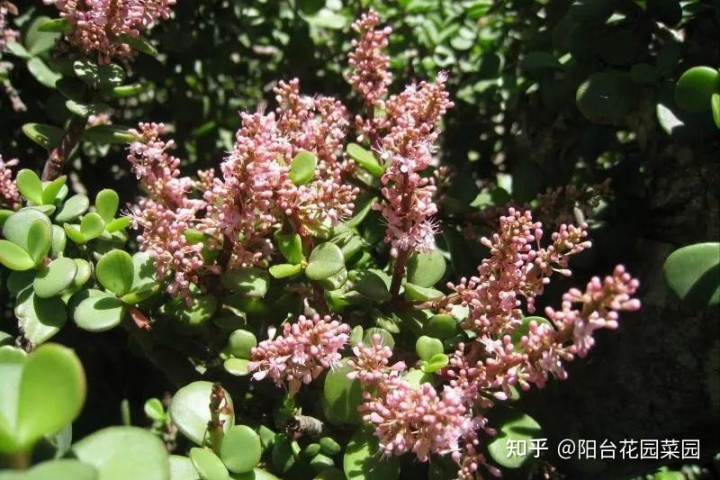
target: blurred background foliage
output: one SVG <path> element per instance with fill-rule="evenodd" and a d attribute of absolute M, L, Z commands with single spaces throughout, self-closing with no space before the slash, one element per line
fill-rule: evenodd
<path fill-rule="evenodd" d="M 395 93 L 410 81 L 432 78 L 441 70 L 449 72 L 448 89 L 456 105 L 446 118 L 441 159 L 440 191 L 444 246 L 452 255 L 455 277 L 472 274 L 481 254 L 473 238 L 485 233 L 505 204 L 537 204 L 536 195 L 568 184 L 582 190 L 609 181 L 611 194 L 581 215 L 568 194 L 569 214 L 589 219 L 595 248 L 575 264 L 577 285 L 590 274 L 604 273 L 618 260 L 642 276 L 645 291 L 643 313 L 627 320 L 621 331 L 601 336 L 597 354 L 570 380 L 531 395 L 529 411 L 546 426 L 551 445 L 563 438 L 702 438 L 704 458 L 720 450 L 715 434 L 720 426 L 720 377 L 717 311 L 691 311 L 666 296 L 661 275 L 662 260 L 677 246 L 719 238 L 718 203 L 720 134 L 710 111 L 687 112 L 674 99 L 675 85 L 684 71 L 698 65 L 720 68 L 720 5 L 718 1 L 640 0 L 396 0 L 179 0 L 173 19 L 154 28 L 151 37 L 160 53 L 155 57 L 141 55 L 131 66 L 131 80 L 147 85 L 142 96 L 114 100 L 112 122 L 133 127 L 138 121 L 164 122 L 171 127 L 185 171 L 217 167 L 233 142 L 240 112 L 274 105 L 272 88 L 279 79 L 299 78 L 303 93 L 333 95 L 355 107 L 343 74 L 351 38 L 350 22 L 372 6 L 393 30 L 390 47 Z M 28 108 L 15 113 L 7 97 L 0 93 L 0 151 L 5 159 L 20 158 L 25 166 L 40 170 L 47 153 L 24 136 L 19 127 L 28 122 L 63 124 L 70 116 L 53 84 L 58 75 L 52 71 L 54 34 L 37 32 L 35 26 L 41 16 L 57 16 L 53 7 L 27 0 L 16 1 L 23 51 L 14 48 L 2 58 L 14 66 L 6 74 Z M 111 184 L 128 203 L 138 192 L 121 147 L 80 146 L 71 161 L 71 180 L 91 195 Z M 637 462 L 591 463 L 561 463 L 571 478 L 609 478 L 653 469 Z M 550 219 L 568 210 L 562 192 L 547 214 Z M 569 286 L 560 282 L 554 287 L 563 292 Z M 642 367 L 652 363 L 652 373 Z"/>

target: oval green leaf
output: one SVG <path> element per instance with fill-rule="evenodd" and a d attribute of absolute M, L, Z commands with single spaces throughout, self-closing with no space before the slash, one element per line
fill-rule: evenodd
<path fill-rule="evenodd" d="M 202 445 L 210 416 L 209 404 L 213 386 L 212 382 L 198 381 L 185 386 L 178 391 L 173 398 L 168 411 L 172 421 L 185 436 L 198 445 Z M 223 422 L 223 429 L 226 433 L 234 423 L 234 414 L 221 413 L 220 418 Z M 225 391 L 225 396 L 232 408 L 232 402 L 229 394 Z"/>
<path fill-rule="evenodd" d="M 33 288 L 37 296 L 41 298 L 48 298 L 56 296 L 72 285 L 77 273 L 78 269 L 77 263 L 72 259 L 66 257 L 62 257 L 55 260 L 39 271 L 33 283 Z"/>
<path fill-rule="evenodd" d="M 701 307 L 716 305 L 720 302 L 720 243 L 714 242 L 709 242 L 686 246 L 674 251 L 666 260 L 664 264 L 664 276 L 669 287 L 679 298 L 690 305 Z"/>
<path fill-rule="evenodd" d="M 326 242 L 319 245 L 311 252 L 308 265 L 304 273 L 309 279 L 318 281 L 329 278 L 337 274 L 344 269 L 344 257 L 340 248 L 336 245 L 330 242 Z"/>
<path fill-rule="evenodd" d="M 262 453 L 262 449 L 260 438 L 256 432 L 248 426 L 242 425 L 231 427 L 223 439 L 220 451 L 220 457 L 229 471 L 236 473 L 245 473 L 250 472 L 259 464 Z"/>
<path fill-rule="evenodd" d="M 102 257 L 98 263 L 96 269 L 96 274 L 99 282 L 108 290 L 118 295 L 125 295 L 131 288 L 134 276 L 134 268 L 132 258 L 127 252 L 115 249 Z"/>

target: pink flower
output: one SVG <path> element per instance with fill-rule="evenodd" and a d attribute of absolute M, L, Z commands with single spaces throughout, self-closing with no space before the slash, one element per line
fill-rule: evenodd
<path fill-rule="evenodd" d="M 541 222 L 534 222 L 530 211 L 520 212 L 511 208 L 507 216 L 501 217 L 499 231 L 490 238 L 482 238 L 481 243 L 490 249 L 490 257 L 484 260 L 478 268 L 478 275 L 469 280 L 463 279 L 456 285 L 448 285 L 459 294 L 451 301 L 470 308 L 470 315 L 464 326 L 474 330 L 480 335 L 492 334 L 500 336 L 513 330 L 522 316 L 521 299 L 525 299 L 528 311 L 532 313 L 535 309 L 534 304 L 535 297 L 541 294 L 553 273 L 569 275 L 568 264 L 569 256 L 578 253 L 592 245 L 587 239 L 586 225 L 562 225 L 551 235 L 552 243 L 546 248 L 539 246 L 544 234 Z"/>
<path fill-rule="evenodd" d="M 158 278 L 168 281 L 167 292 L 174 296 L 180 296 L 188 304 L 192 304 L 191 285 L 201 286 L 201 278 L 210 273 L 220 273 L 217 265 L 206 265 L 202 255 L 204 244 L 191 242 L 185 235 L 188 230 L 196 228 L 199 222 L 197 215 L 206 206 L 203 200 L 189 198 L 190 192 L 197 186 L 189 177 L 180 177 L 180 160 L 167 152 L 176 144 L 171 140 L 166 142 L 159 138 L 164 129 L 164 124 L 141 123 L 138 130 L 130 130 L 139 139 L 130 145 L 128 159 L 143 188 L 147 191 L 148 198 L 141 199 L 137 207 L 131 210 L 134 228 L 142 230 L 137 239 L 142 251 L 147 251 L 153 256 Z"/>
<path fill-rule="evenodd" d="M 377 28 L 380 20 L 376 11 L 371 10 L 364 14 L 352 24 L 352 29 L 359 34 L 360 39 L 354 39 L 351 44 L 352 50 L 348 57 L 351 70 L 348 79 L 353 89 L 360 94 L 368 107 L 380 106 L 392 79 L 389 69 L 390 65 L 390 58 L 384 51 L 388 45 L 388 38 L 392 31 L 389 26 L 382 29 Z"/>
<path fill-rule="evenodd" d="M 86 55 L 97 55 L 99 63 L 110 63 L 112 57 L 133 57 L 133 50 L 122 40 L 121 36 L 138 37 L 158 20 L 167 20 L 171 12 L 170 7 L 176 4 L 176 0 L 43 0 L 47 4 L 54 4 L 61 11 L 61 17 L 66 19 L 73 29 L 65 35 L 69 43 Z"/>
<path fill-rule="evenodd" d="M 386 202 L 378 206 L 388 225 L 385 241 L 391 244 L 391 255 L 398 258 L 402 252 L 427 252 L 433 250 L 436 225 L 432 217 L 438 210 L 432 199 L 435 189 L 432 177 L 425 177 L 420 174 L 431 164 L 434 144 L 439 134 L 438 123 L 448 108 L 453 107 L 443 86 L 447 76 L 440 74 L 435 84 L 424 83 L 410 85 L 402 94 L 390 98 L 386 103 L 387 111 L 384 127 L 389 132 L 381 139 L 380 156 L 387 166 L 386 171 L 382 178 L 383 187 L 382 192 Z"/>
<path fill-rule="evenodd" d="M 344 347 L 349 338 L 350 327 L 328 316 L 322 318 L 316 314 L 311 320 L 301 315 L 296 323 L 285 323 L 282 336 L 261 342 L 257 347 L 253 348 L 248 370 L 257 372 L 253 375 L 253 380 L 261 380 L 269 376 L 279 387 L 287 383 L 289 392 L 294 395 L 298 392 L 302 384 L 308 384 L 324 370 L 338 365 L 341 358 L 340 350 Z"/>
<path fill-rule="evenodd" d="M 20 195 L 16 184 L 12 177 L 12 171 L 10 167 L 18 166 L 18 160 L 15 159 L 4 162 L 2 157 L 0 154 L 0 207 L 14 210 L 20 207 Z"/>
<path fill-rule="evenodd" d="M 286 83 L 281 81 L 275 91 L 279 105 L 278 109 L 269 113 L 242 114 L 242 127 L 237 133 L 234 149 L 221 166 L 222 178 L 214 179 L 212 189 L 205 193 L 208 209 L 202 230 L 215 237 L 233 240 L 233 253 L 230 265 L 257 264 L 268 251 L 258 255 L 259 245 L 264 243 L 272 231 L 284 222 L 289 222 L 301 236 L 310 236 L 315 230 L 334 226 L 352 214 L 353 205 L 358 189 L 344 182 L 347 164 L 336 159 L 346 134 L 347 112 L 339 102 L 323 97 L 311 98 L 300 94 L 297 79 Z M 295 156 L 304 150 L 312 153 L 319 159 L 314 178 L 306 184 L 295 185 L 290 178 L 290 167 Z"/>

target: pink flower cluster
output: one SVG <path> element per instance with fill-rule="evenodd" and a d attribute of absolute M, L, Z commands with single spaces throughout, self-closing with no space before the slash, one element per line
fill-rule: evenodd
<path fill-rule="evenodd" d="M 197 186 L 189 177 L 181 177 L 179 169 L 181 161 L 167 152 L 176 144 L 171 140 L 167 142 L 160 139 L 165 125 L 152 123 L 141 123 L 138 130 L 130 130 L 139 139 L 130 145 L 128 159 L 142 186 L 146 191 L 148 196 L 140 200 L 136 208 L 132 209 L 133 224 L 134 228 L 141 228 L 142 232 L 137 238 L 141 250 L 150 252 L 154 259 L 158 278 L 169 281 L 167 290 L 172 295 L 180 295 L 189 305 L 192 301 L 190 290 L 192 284 L 198 285 L 202 273 L 219 272 L 215 265 L 206 265 L 202 255 L 204 244 L 192 242 L 186 237 L 186 232 L 197 226 L 197 213 L 206 206 L 203 201 L 189 198 L 189 193 Z"/>
<path fill-rule="evenodd" d="M 350 327 L 328 316 L 322 317 L 316 315 L 311 319 L 301 315 L 296 323 L 285 323 L 282 336 L 263 341 L 256 347 L 252 349 L 251 360 L 248 366 L 248 371 L 257 371 L 253 376 L 253 380 L 261 380 L 269 376 L 279 387 L 287 383 L 288 391 L 293 395 L 298 392 L 302 384 L 308 384 L 324 370 L 336 366 L 341 358 L 340 350 L 344 347 L 349 338 Z"/>
<path fill-rule="evenodd" d="M 99 63 L 109 63 L 113 57 L 132 57 L 133 52 L 129 45 L 123 42 L 123 36 L 137 38 L 157 21 L 169 18 L 172 6 L 176 4 L 176 0 L 43 0 L 47 4 L 54 4 L 61 11 L 61 17 L 67 20 L 72 29 L 66 36 L 69 43 L 86 55 L 97 55 Z"/>
<path fill-rule="evenodd" d="M 258 244 L 264 242 L 273 228 L 288 221 L 302 237 L 311 236 L 315 231 L 334 226 L 351 214 L 358 189 L 343 182 L 349 165 L 336 159 L 345 136 L 348 123 L 346 110 L 338 101 L 325 97 L 308 97 L 300 94 L 298 80 L 287 83 L 281 81 L 275 90 L 279 106 L 273 113 L 242 114 L 242 128 L 237 132 L 235 148 L 221 166 L 222 178 L 215 178 L 211 189 L 205 195 L 209 211 L 201 229 L 214 237 L 233 239 L 233 254 L 230 265 L 257 264 L 262 257 L 252 253 L 258 251 Z M 318 158 L 313 180 L 296 186 L 290 178 L 290 167 L 295 156 L 304 150 L 313 154 Z"/>
<path fill-rule="evenodd" d="M 427 252 L 433 249 L 436 224 L 431 217 L 438 211 L 432 198 L 436 190 L 432 177 L 425 177 L 420 174 L 431 164 L 434 144 L 440 134 L 437 126 L 441 118 L 452 105 L 444 86 L 447 76 L 441 73 L 434 84 L 425 82 L 408 86 L 401 94 L 393 96 L 386 103 L 387 118 L 384 123 L 387 133 L 381 140 L 379 150 L 381 159 L 388 165 L 381 180 L 383 184 L 382 193 L 386 200 L 379 208 L 388 225 L 385 241 L 391 244 L 391 254 L 397 258 L 401 252 Z"/>
<path fill-rule="evenodd" d="M 17 159 L 10 160 L 5 162 L 0 154 L 0 208 L 8 208 L 14 210 L 20 206 L 20 195 L 16 184 L 12 177 L 13 173 L 10 167 L 15 167 L 18 163 Z"/>
<path fill-rule="evenodd" d="M 483 238 L 480 242 L 490 249 L 490 257 L 482 261 L 478 269 L 478 275 L 468 280 L 463 278 L 457 285 L 449 284 L 450 288 L 457 292 L 457 296 L 446 298 L 450 302 L 469 307 L 470 314 L 464 326 L 482 335 L 501 335 L 514 329 L 522 316 L 521 298 L 525 299 L 529 313 L 535 312 L 534 298 L 543 293 L 544 286 L 550 282 L 550 277 L 554 272 L 567 276 L 571 274 L 567 268 L 570 255 L 578 253 L 590 247 L 592 242 L 587 241 L 586 225 L 575 226 L 562 224 L 552 235 L 552 244 L 545 248 L 539 246 L 543 236 L 542 223 L 533 221 L 530 211 L 521 212 L 511 208 L 508 215 L 500 218 L 499 232 L 494 234 L 491 239 Z"/>
<path fill-rule="evenodd" d="M 360 94 L 363 99 L 369 118 L 365 119 L 361 116 L 356 116 L 356 127 L 363 133 L 368 134 L 377 128 L 377 121 L 374 117 L 374 108 L 384 108 L 384 98 L 392 81 L 390 70 L 390 57 L 384 52 L 388 45 L 388 38 L 392 31 L 390 27 L 380 29 L 376 28 L 380 22 L 377 12 L 371 9 L 368 13 L 364 14 L 352 24 L 352 29 L 359 34 L 359 38 L 353 40 L 351 44 L 352 50 L 348 56 L 350 69 L 348 79 L 354 91 Z"/>
<path fill-rule="evenodd" d="M 17 10 L 13 4 L 5 0 L 0 0 L 0 55 L 4 52 L 8 43 L 12 41 L 18 37 L 19 33 L 17 30 L 10 28 L 8 20 L 8 14 L 12 14 L 17 15 Z"/>
<path fill-rule="evenodd" d="M 457 384 L 445 385 L 440 394 L 430 382 L 414 385 L 402 376 L 406 366 L 402 361 L 388 367 L 392 352 L 389 347 L 382 345 L 380 335 L 374 335 L 369 346 L 360 344 L 353 348 L 354 356 L 347 364 L 354 370 L 348 374 L 348 378 L 358 380 L 363 386 L 365 403 L 359 408 L 364 414 L 364 420 L 373 425 L 381 448 L 386 455 L 400 455 L 412 451 L 422 463 L 429 461 L 432 454 L 449 455 L 468 473 L 460 478 L 471 478 L 481 464 L 493 472 L 497 472 L 496 468 L 488 465 L 479 450 L 478 430 L 483 430 L 490 435 L 495 432 L 486 426 L 487 421 L 484 416 L 473 411 L 475 396 L 469 394 L 468 386 Z"/>

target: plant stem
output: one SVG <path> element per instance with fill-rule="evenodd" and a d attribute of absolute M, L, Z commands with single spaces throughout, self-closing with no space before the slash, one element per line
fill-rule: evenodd
<path fill-rule="evenodd" d="M 401 250 L 398 255 L 394 263 L 392 279 L 390 291 L 393 299 L 397 299 L 405 272 L 405 268 L 409 255 L 409 250 Z"/>
<path fill-rule="evenodd" d="M 25 470 L 29 468 L 30 464 L 30 453 L 27 451 L 20 451 L 15 453 L 8 455 L 7 459 L 7 463 L 10 468 L 14 470 Z"/>
<path fill-rule="evenodd" d="M 74 147 L 76 146 L 85 130 L 87 119 L 83 117 L 73 116 L 67 129 L 59 145 L 51 150 L 43 170 L 42 181 L 51 181 L 56 179 L 62 174 L 67 158 Z"/>

